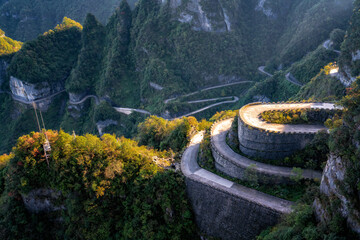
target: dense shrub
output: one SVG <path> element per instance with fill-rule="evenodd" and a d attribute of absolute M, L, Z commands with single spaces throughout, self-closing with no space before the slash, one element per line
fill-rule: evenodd
<path fill-rule="evenodd" d="M 54 29 L 47 32 L 43 35 L 40 35 L 36 40 L 30 41 L 25 43 L 20 51 L 15 54 L 8 69 L 8 74 L 30 83 L 38 83 L 42 82 L 55 83 L 64 83 L 75 63 L 81 46 L 81 25 L 70 19 L 64 18 L 63 22 Z"/>
<path fill-rule="evenodd" d="M 154 116 L 150 116 L 152 117 L 147 118 L 144 122 L 139 124 L 138 129 L 138 133 L 137 138 L 140 144 L 154 147 L 154 148 L 163 150 L 167 150 L 171 149 L 175 151 L 179 151 L 183 149 L 187 144 L 191 137 L 193 133 L 198 130 L 198 124 L 197 120 L 193 117 L 185 117 L 181 119 L 176 119 L 171 121 L 161 118 Z"/>
<path fill-rule="evenodd" d="M 18 51 L 19 51 L 22 46 L 23 43 L 18 41 L 16 41 L 10 38 L 5 36 L 5 32 L 4 31 L 0 29 L 0 56 L 7 55 L 14 53 Z"/>
<path fill-rule="evenodd" d="M 52 149 L 49 155 L 49 166 L 45 159 L 43 149 L 44 135 L 34 132 L 19 139 L 7 168 L 5 190 L 1 198 L 2 205 L 0 209 L 0 238 L 5 239 L 138 239 L 193 239 L 196 234 L 191 210 L 185 196 L 183 177 L 172 171 L 166 171 L 160 166 L 170 166 L 169 153 L 150 150 L 145 147 L 139 147 L 136 142 L 123 138 L 118 139 L 110 135 L 105 135 L 100 139 L 92 135 L 78 136 L 72 136 L 63 132 L 48 131 L 47 133 Z M 60 210 L 52 212 L 41 212 L 37 214 L 32 214 L 26 210 L 21 196 L 34 189 L 53 189 L 60 192 L 61 196 L 54 202 L 55 206 L 63 206 Z"/>

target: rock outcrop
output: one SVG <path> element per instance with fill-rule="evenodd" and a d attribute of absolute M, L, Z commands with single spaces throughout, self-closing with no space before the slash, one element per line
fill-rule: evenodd
<path fill-rule="evenodd" d="M 351 75 L 351 71 L 349 67 L 346 64 L 345 67 L 344 65 L 336 76 L 344 86 L 348 87 L 357 79 Z"/>
<path fill-rule="evenodd" d="M 259 2 L 255 9 L 257 11 L 261 11 L 268 17 L 276 17 L 276 16 L 273 12 L 271 8 L 269 8 L 265 7 L 266 1 L 267 0 L 259 0 Z"/>
<path fill-rule="evenodd" d="M 347 168 L 346 163 L 339 157 L 331 153 L 327 162 L 326 166 L 324 170 L 322 179 L 320 187 L 321 197 L 316 199 L 314 203 L 314 207 L 316 214 L 317 218 L 324 223 L 328 224 L 335 215 L 340 213 L 342 217 L 346 219 L 347 224 L 350 229 L 359 234 L 360 234 L 360 214 L 354 206 L 356 206 L 356 200 L 352 199 L 345 193 L 342 185 L 345 179 Z"/>
<path fill-rule="evenodd" d="M 64 209 L 64 206 L 56 206 L 55 201 L 61 196 L 61 192 L 59 192 L 49 189 L 37 189 L 30 191 L 27 195 L 23 194 L 22 197 L 25 206 L 27 210 L 33 213 L 46 212 L 52 212 Z"/>
<path fill-rule="evenodd" d="M 97 122 L 96 125 L 100 136 L 101 136 L 105 133 L 104 130 L 107 127 L 111 125 L 118 125 L 118 121 L 113 120 L 109 119 L 110 120 L 101 121 Z"/>
<path fill-rule="evenodd" d="M 57 92 L 59 92 L 63 90 L 63 86 L 59 83 L 52 85 L 46 82 L 43 82 L 38 84 L 34 84 L 28 83 L 16 78 L 16 77 L 11 76 L 10 79 L 10 88 L 14 98 L 24 102 L 31 102 L 40 99 L 45 98 Z"/>
<path fill-rule="evenodd" d="M 169 5 L 175 13 L 178 8 L 184 9 L 178 13 L 177 20 L 183 23 L 188 23 L 192 25 L 192 29 L 196 31 L 215 32 L 224 32 L 231 31 L 231 27 L 232 23 L 227 10 L 222 5 L 221 1 L 213 1 L 191 0 L 183 3 L 181 0 L 170 0 Z M 166 0 L 161 1 L 164 3 Z"/>

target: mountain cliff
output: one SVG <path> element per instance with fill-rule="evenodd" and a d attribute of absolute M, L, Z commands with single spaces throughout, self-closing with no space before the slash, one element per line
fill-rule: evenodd
<path fill-rule="evenodd" d="M 236 107 L 260 97 L 275 100 L 285 100 L 295 95 L 300 88 L 291 84 L 284 76 L 292 74 L 304 84 L 317 74 L 329 62 L 336 61 L 337 55 L 334 51 L 321 47 L 335 29 L 346 30 L 352 13 L 352 0 L 287 1 L 283 0 L 251 1 L 227 1 L 171 0 L 167 1 L 145 0 L 138 2 L 134 10 L 123 0 L 105 26 L 93 15 L 88 15 L 84 22 L 84 29 L 71 28 L 42 36 L 25 44 L 22 50 L 13 56 L 7 71 L 9 77 L 2 88 L 10 90 L 24 100 L 37 100 L 64 90 L 69 94 L 70 99 L 62 98 L 66 107 L 62 108 L 62 115 L 50 120 L 51 124 L 60 126 L 69 131 L 74 130 L 95 133 L 98 125 L 104 122 L 128 122 L 124 124 L 112 124 L 111 129 L 130 137 L 136 123 L 149 113 L 169 118 L 177 117 L 201 110 L 203 116 L 209 116 L 217 110 L 228 108 L 225 104 L 237 103 Z M 263 77 L 257 68 L 268 61 L 267 70 L 273 72 L 282 67 L 273 77 L 262 83 Z M 133 119 L 120 113 L 129 113 L 127 109 L 140 109 L 140 114 Z M 24 89 L 37 89 L 38 94 L 28 94 L 30 98 L 25 97 Z M 42 110 L 51 109 L 50 101 L 43 105 Z M 227 98 L 222 107 L 221 98 Z M 216 102 L 207 104 L 206 99 Z M 253 83 L 262 81 L 252 88 Z M 17 117 L 23 114 L 10 114 Z"/>
<path fill-rule="evenodd" d="M 35 0 L 31 1 L 21 0 L 2 0 L 0 3 L 0 26 L 11 38 L 23 41 L 33 39 L 62 21 L 63 17 L 67 16 L 77 21 L 82 23 L 85 18 L 87 13 L 93 13 L 101 22 L 106 23 L 108 19 L 113 13 L 120 2 L 120 0 L 104 0 L 100 1 L 88 0 L 77 0 L 73 1 L 65 0 Z M 136 0 L 130 0 L 129 2 L 133 8 Z"/>

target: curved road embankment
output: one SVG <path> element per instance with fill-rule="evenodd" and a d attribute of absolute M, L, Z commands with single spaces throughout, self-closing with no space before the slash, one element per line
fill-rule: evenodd
<path fill-rule="evenodd" d="M 294 125 L 286 124 L 279 124 L 269 123 L 261 120 L 259 116 L 262 112 L 275 110 L 278 111 L 286 110 L 305 109 L 316 109 L 331 110 L 342 109 L 331 103 L 265 103 L 253 103 L 247 105 L 240 109 L 239 114 L 242 121 L 248 126 L 266 131 L 271 131 L 283 133 L 317 133 L 318 131 L 326 129 L 323 125 L 298 124 Z"/>
<path fill-rule="evenodd" d="M 253 158 L 259 158 L 273 160 L 282 159 L 290 156 L 297 151 L 305 148 L 314 138 L 316 133 L 322 130 L 328 131 L 323 125 L 317 124 L 286 124 L 278 124 L 265 122 L 260 118 L 260 114 L 265 111 L 276 111 L 302 109 L 308 109 L 327 110 L 322 114 L 329 114 L 329 110 L 336 110 L 340 108 L 331 103 L 269 103 L 265 104 L 259 103 L 253 103 L 243 107 L 239 112 L 238 125 L 239 149 L 245 154 Z"/>
<path fill-rule="evenodd" d="M 75 101 L 69 100 L 69 103 L 72 105 L 78 105 L 83 103 L 87 100 L 91 98 L 95 99 L 96 105 L 97 105 L 100 103 L 100 99 L 95 95 L 88 95 L 86 96 L 79 101 Z"/>
<path fill-rule="evenodd" d="M 304 84 L 297 80 L 291 73 L 292 72 L 288 72 L 285 76 L 286 80 L 294 84 L 295 85 L 300 86 L 298 87 L 302 87 Z"/>
<path fill-rule="evenodd" d="M 300 87 L 302 87 L 304 84 L 299 81 L 289 72 L 285 75 L 285 79 L 289 82 Z M 265 66 L 261 66 L 258 68 L 258 72 L 259 71 L 264 74 L 270 77 L 273 77 L 273 74 L 271 74 L 265 71 Z"/>
<path fill-rule="evenodd" d="M 259 71 L 264 74 L 270 77 L 274 76 L 272 75 L 274 74 L 271 74 L 265 71 L 265 67 L 267 66 L 260 66 L 259 68 L 258 66 L 258 71 Z"/>
<path fill-rule="evenodd" d="M 212 126 L 211 133 L 211 147 L 216 163 L 216 168 L 228 175 L 245 181 L 249 170 L 250 169 L 256 173 L 260 182 L 267 183 L 287 183 L 291 182 L 291 178 L 296 176 L 292 168 L 276 166 L 255 161 L 236 153 L 230 148 L 226 142 L 226 137 L 232 125 L 233 119 L 228 119 L 216 123 Z M 304 169 L 301 176 L 306 179 L 321 180 L 322 172 Z"/>
<path fill-rule="evenodd" d="M 212 104 L 189 113 L 172 119 L 168 119 L 171 120 L 176 119 L 193 115 L 197 113 L 199 113 L 211 108 L 224 104 L 233 103 L 239 101 L 239 98 L 235 96 L 230 96 L 232 97 L 224 97 L 211 99 L 207 99 L 191 101 L 187 103 L 192 104 L 222 100 L 228 99 L 232 99 L 234 100 L 229 100 Z M 142 109 L 127 108 L 121 107 L 113 107 L 117 112 L 129 115 L 134 112 L 142 113 L 143 114 L 148 115 L 152 115 L 150 112 Z M 84 103 L 85 101 L 93 97 L 98 105 L 101 100 L 98 96 L 93 95 L 90 95 L 86 96 L 82 99 L 76 102 L 72 101 L 68 102 L 73 105 L 76 105 Z"/>
<path fill-rule="evenodd" d="M 221 104 L 236 103 L 238 100 L 239 102 L 239 98 L 234 96 L 233 98 L 235 99 L 231 100 L 230 100 L 217 103 L 213 104 L 210 105 L 205 107 L 189 113 L 176 118 L 178 118 L 187 117 L 198 113 L 206 110 L 216 106 L 223 105 Z"/>
<path fill-rule="evenodd" d="M 181 162 L 181 170 L 185 176 L 186 182 L 187 193 L 194 210 L 196 221 L 201 230 L 209 235 L 226 239 L 253 239 L 263 230 L 276 224 L 284 214 L 289 214 L 292 210 L 293 202 L 281 199 L 240 185 L 216 175 L 202 168 L 198 165 L 197 160 L 200 144 L 203 138 L 203 131 L 193 137 L 188 147 L 183 154 Z"/>

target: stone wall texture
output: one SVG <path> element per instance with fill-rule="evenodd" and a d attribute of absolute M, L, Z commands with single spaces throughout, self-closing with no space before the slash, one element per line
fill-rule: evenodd
<path fill-rule="evenodd" d="M 201 232 L 205 233 L 210 236 L 216 237 L 225 240 L 252 240 L 265 229 L 270 226 L 276 225 L 284 213 L 279 212 L 256 203 L 244 199 L 237 196 L 194 180 L 190 178 L 186 178 L 187 193 L 193 207 L 197 224 Z"/>
<path fill-rule="evenodd" d="M 229 176 L 239 179 L 244 180 L 252 178 L 256 175 L 256 178 L 259 183 L 270 184 L 290 184 L 295 182 L 291 179 L 297 175 L 293 172 L 293 168 L 288 167 L 276 166 L 259 162 L 246 157 L 234 152 L 226 143 L 226 136 L 232 119 L 227 120 L 224 120 L 214 123 L 211 129 L 211 146 L 212 154 L 215 160 L 215 166 L 217 170 L 224 173 Z M 302 177 L 306 179 L 314 179 L 320 180 L 322 173 L 320 172 L 307 169 L 303 169 Z"/>
<path fill-rule="evenodd" d="M 239 144 L 240 150 L 245 154 L 251 157 L 255 157 L 267 159 L 281 159 L 291 155 L 296 151 L 304 148 L 316 135 L 312 133 L 280 133 L 268 132 L 246 126 L 242 120 L 238 117 L 238 122 L 239 126 L 238 128 Z"/>

